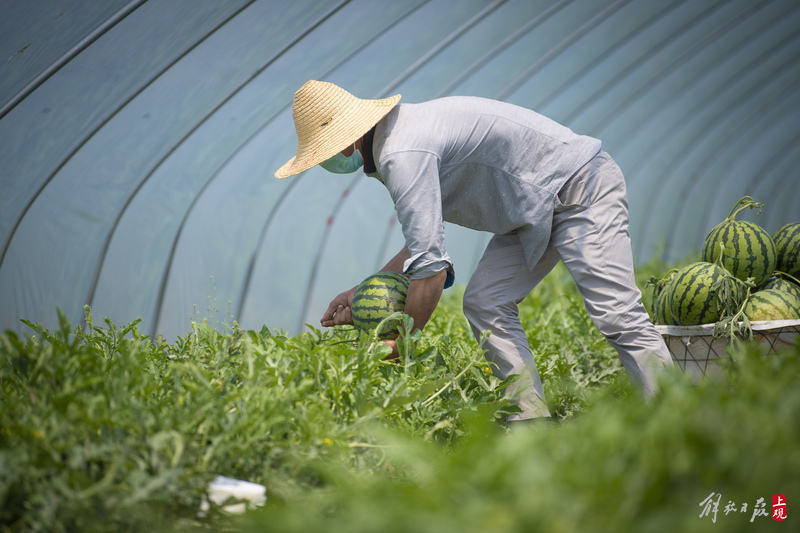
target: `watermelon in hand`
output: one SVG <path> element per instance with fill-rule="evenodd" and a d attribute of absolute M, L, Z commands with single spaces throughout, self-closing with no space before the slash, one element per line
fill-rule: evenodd
<path fill-rule="evenodd" d="M 383 320 L 396 312 L 404 312 L 409 283 L 409 279 L 400 274 L 392 272 L 379 272 L 363 280 L 357 288 L 354 295 L 351 308 L 351 314 L 355 327 L 362 331 L 371 333 L 380 325 Z M 398 317 L 387 322 L 378 332 L 378 338 L 382 340 L 392 340 L 398 338 L 401 319 Z"/>

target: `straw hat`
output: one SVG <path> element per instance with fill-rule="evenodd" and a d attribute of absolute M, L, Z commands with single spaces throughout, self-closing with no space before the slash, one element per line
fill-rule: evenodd
<path fill-rule="evenodd" d="M 330 158 L 351 145 L 366 133 L 397 104 L 401 97 L 399 94 L 389 98 L 373 100 L 360 99 L 332 83 L 311 80 L 307 82 L 295 93 L 292 110 L 298 141 L 296 156 L 283 165 L 275 174 L 276 178 L 283 179 L 304 171 Z"/>

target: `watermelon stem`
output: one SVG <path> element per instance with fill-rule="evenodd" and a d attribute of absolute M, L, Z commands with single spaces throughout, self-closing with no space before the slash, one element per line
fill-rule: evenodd
<path fill-rule="evenodd" d="M 742 211 L 747 208 L 758 208 L 759 210 L 756 216 L 760 215 L 764 205 L 756 202 L 749 196 L 745 196 L 736 203 L 726 219 L 725 222 L 730 222 L 736 220 L 736 216 Z"/>
<path fill-rule="evenodd" d="M 375 347 L 383 344 L 380 336 L 382 331 L 388 327 L 390 331 L 393 328 L 404 329 L 409 332 L 413 325 L 413 318 L 399 311 L 397 311 L 386 317 L 379 323 L 371 333 L 371 341 L 369 353 L 372 354 Z M 403 351 L 402 355 L 408 356 L 410 352 L 404 341 L 402 333 L 397 339 L 398 349 Z M 398 326 L 398 320 L 400 323 Z"/>
<path fill-rule="evenodd" d="M 403 358 L 404 362 L 404 374 L 408 380 L 409 367 L 417 342 L 420 338 L 422 333 L 420 330 L 414 330 L 414 319 L 408 315 L 402 314 L 402 321 L 398 327 L 399 333 L 397 340 L 397 347 L 399 356 Z"/>
<path fill-rule="evenodd" d="M 483 349 L 484 344 L 490 335 L 489 331 L 483 330 L 481 334 L 476 353 L 470 360 L 463 370 L 445 384 L 437 391 L 423 402 L 421 406 L 426 407 L 432 403 L 434 399 L 444 392 L 449 387 L 458 381 L 469 369 L 474 367 L 479 360 L 483 358 L 486 350 Z"/>
<path fill-rule="evenodd" d="M 800 285 L 800 280 L 799 280 L 793 276 L 787 273 L 782 271 L 774 270 L 772 275 L 775 275 L 779 277 L 787 278 L 792 281 L 799 285 Z"/>
<path fill-rule="evenodd" d="M 462 376 L 466 374 L 469 369 L 475 366 L 479 359 L 482 358 L 483 354 L 482 350 L 478 350 L 475 356 L 474 355 L 466 366 L 455 376 L 441 387 L 433 394 L 422 403 L 422 407 L 427 407 L 440 395 L 449 387 L 457 382 Z"/>
<path fill-rule="evenodd" d="M 651 286 L 655 287 L 654 288 L 653 298 L 655 299 L 664 289 L 669 282 L 680 269 L 674 268 L 666 273 L 662 278 L 656 278 L 655 276 L 651 276 L 650 280 L 645 284 L 645 289 Z"/>
<path fill-rule="evenodd" d="M 721 267 L 727 273 L 729 273 L 723 264 L 723 259 L 725 251 L 725 243 L 720 240 L 719 245 L 720 251 L 716 258 L 714 262 L 717 266 Z"/>
<path fill-rule="evenodd" d="M 318 344 L 325 343 L 330 346 L 346 343 L 358 342 L 358 329 L 354 326 L 334 326 L 324 334 L 318 334 Z M 341 334 L 353 331 L 357 332 L 355 338 L 341 338 Z M 330 342 L 337 338 L 341 339 L 334 342 Z M 311 328 L 315 332 L 318 330 Z"/>
<path fill-rule="evenodd" d="M 328 343 L 329 346 L 333 346 L 335 345 L 349 343 L 353 343 L 357 342 L 357 339 L 345 339 L 340 341 L 332 342 Z"/>
<path fill-rule="evenodd" d="M 738 214 L 746 208 L 758 208 L 759 210 L 756 216 L 760 215 L 764 205 L 756 202 L 749 196 L 745 196 L 738 201 L 733 207 L 727 218 L 712 228 L 708 233 L 705 240 L 707 240 L 714 231 L 725 224 L 735 221 Z M 722 246 L 721 253 L 724 253 L 724 246 Z"/>

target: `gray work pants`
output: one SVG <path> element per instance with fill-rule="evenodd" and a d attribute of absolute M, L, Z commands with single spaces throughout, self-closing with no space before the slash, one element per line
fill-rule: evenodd
<path fill-rule="evenodd" d="M 641 387 L 646 397 L 655 393 L 657 372 L 673 364 L 663 339 L 653 326 L 641 301 L 641 293 L 635 283 L 629 232 L 626 188 L 621 170 L 608 154 L 601 152 L 568 181 L 558 194 L 549 244 L 537 265 L 531 270 L 527 267 L 523 248 L 516 233 L 494 236 L 490 241 L 464 294 L 464 312 L 477 339 L 484 329 L 491 333 L 485 345 L 486 357 L 496 376 L 502 379 L 517 373 L 520 378 L 509 394 L 522 387 L 518 403 L 522 413 L 508 416 L 509 421 L 549 415 L 542 386 L 525 333 L 520 323 L 517 304 L 549 273 L 559 260 L 564 263 L 576 283 L 590 317 L 597 328 L 614 347 L 632 382 Z"/>

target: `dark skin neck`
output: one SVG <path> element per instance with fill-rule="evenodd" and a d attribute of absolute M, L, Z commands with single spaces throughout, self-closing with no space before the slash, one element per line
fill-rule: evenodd
<path fill-rule="evenodd" d="M 349 145 L 349 146 L 340 152 L 346 156 L 350 156 L 353 152 L 356 147 L 363 155 L 363 145 L 364 137 L 360 137 L 353 145 Z"/>

